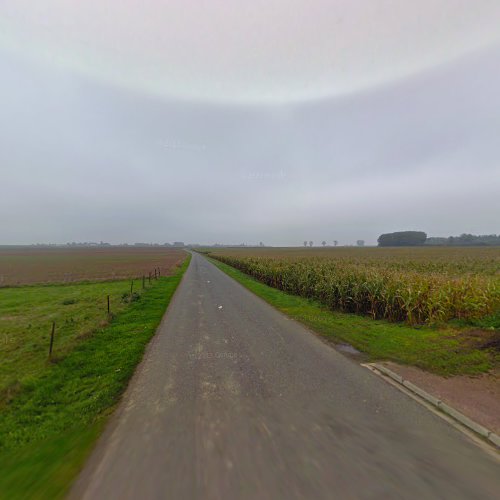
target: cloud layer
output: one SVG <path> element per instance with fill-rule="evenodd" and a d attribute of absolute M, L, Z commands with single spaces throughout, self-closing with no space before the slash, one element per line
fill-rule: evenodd
<path fill-rule="evenodd" d="M 500 3 L 496 0 L 475 0 L 473 9 L 469 0 L 420 0 L 416 2 L 396 0 L 257 0 L 248 3 L 219 0 L 204 2 L 192 0 L 149 1 L 123 0 L 88 0 L 84 2 L 16 0 L 0 6 L 0 45 L 21 54 L 27 54 L 53 65 L 70 68 L 100 81 L 168 98 L 225 102 L 286 102 L 347 94 L 411 75 L 499 41 Z"/>
<path fill-rule="evenodd" d="M 432 235 L 499 232 L 500 192 L 500 66 L 500 44 L 494 43 L 500 10 L 498 1 L 480 0 L 472 11 L 468 0 L 401 2 L 396 0 L 316 2 L 271 3 L 260 11 L 257 4 L 237 10 L 225 1 L 210 8 L 194 2 L 147 2 L 139 13 L 136 2 L 89 1 L 77 5 L 54 0 L 41 4 L 22 0 L 0 7 L 5 15 L 0 23 L 0 99 L 1 243 L 93 241 L 169 241 L 298 244 L 305 240 L 352 243 L 361 238 L 373 243 L 381 232 L 418 228 Z"/>
<path fill-rule="evenodd" d="M 211 242 L 259 242 L 271 244 L 296 244 L 306 239 L 351 242 L 359 238 L 374 242 L 379 233 L 399 229 L 423 229 L 436 236 L 462 232 L 498 232 L 500 145 L 497 140 L 500 127 L 500 69 L 497 64 L 500 49 L 492 49 L 416 77 L 346 98 L 277 106 L 225 106 L 170 102 L 101 85 L 64 71 L 55 72 L 5 55 L 1 58 L 2 86 L 1 98 L 0 161 L 2 172 L 2 243 L 26 243 L 36 241 L 105 240 L 114 242 L 179 240 Z"/>

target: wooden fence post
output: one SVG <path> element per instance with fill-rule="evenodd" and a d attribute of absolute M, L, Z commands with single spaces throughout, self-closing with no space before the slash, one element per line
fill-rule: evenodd
<path fill-rule="evenodd" d="M 49 351 L 49 360 L 52 356 L 53 346 L 54 341 L 55 329 L 55 320 L 52 324 L 52 328 L 51 333 Z"/>

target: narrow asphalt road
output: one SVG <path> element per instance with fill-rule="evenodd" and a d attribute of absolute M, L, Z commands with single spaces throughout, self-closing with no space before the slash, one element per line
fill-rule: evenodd
<path fill-rule="evenodd" d="M 495 499 L 500 491 L 500 468 L 494 459 L 443 420 L 324 343 L 299 324 L 287 318 L 236 283 L 201 256 L 196 253 L 160 327 L 130 385 L 119 408 L 70 494 L 75 498 L 96 499 L 327 499 Z"/>

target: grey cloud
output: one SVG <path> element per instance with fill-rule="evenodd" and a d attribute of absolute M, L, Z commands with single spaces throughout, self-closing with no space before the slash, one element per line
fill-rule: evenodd
<path fill-rule="evenodd" d="M 298 244 L 305 239 L 352 242 L 359 238 L 374 242 L 379 233 L 394 229 L 418 228 L 439 236 L 460 232 L 498 232 L 500 143 L 497 138 L 500 131 L 500 69 L 497 64 L 500 48 L 495 47 L 419 75 L 365 92 L 341 98 L 275 106 L 228 106 L 182 101 L 173 102 L 101 85 L 73 74 L 0 54 L 2 120 L 0 124 L 1 214 L 1 244 L 40 241 L 103 240 L 112 242 L 143 241 L 259 242 L 274 244 Z"/>

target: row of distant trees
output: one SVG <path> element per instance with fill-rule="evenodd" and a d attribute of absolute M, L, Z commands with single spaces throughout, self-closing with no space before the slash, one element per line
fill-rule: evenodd
<path fill-rule="evenodd" d="M 397 246 L 421 246 L 425 245 L 432 246 L 500 246 L 500 235 L 481 235 L 463 234 L 459 236 L 441 237 L 432 237 L 428 238 L 426 233 L 421 231 L 404 231 L 382 234 L 378 239 L 378 243 L 380 247 Z"/>
<path fill-rule="evenodd" d="M 500 235 L 475 235 L 463 233 L 461 236 L 451 236 L 447 238 L 431 237 L 426 240 L 425 244 L 433 246 L 500 246 Z"/>
<path fill-rule="evenodd" d="M 314 244 L 314 242 L 312 241 L 304 241 L 303 243 L 304 247 L 312 247 Z M 326 241 L 322 241 L 322 243 L 321 243 L 323 247 L 327 246 L 327 242 Z M 338 241 L 336 240 L 333 242 L 334 246 L 336 246 L 338 245 Z"/>
<path fill-rule="evenodd" d="M 303 243 L 304 247 L 312 247 L 314 244 L 314 242 L 312 241 L 304 241 Z M 363 246 L 365 245 L 365 241 L 363 240 L 357 240 L 357 246 Z M 333 246 L 336 247 L 337 247 L 339 242 L 336 240 L 333 241 Z M 324 248 L 325 247 L 328 245 L 326 241 L 322 241 L 321 244 Z"/>

